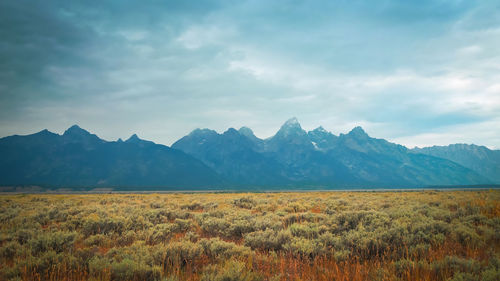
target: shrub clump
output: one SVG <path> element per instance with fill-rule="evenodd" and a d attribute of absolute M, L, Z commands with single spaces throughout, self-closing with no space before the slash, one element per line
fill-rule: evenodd
<path fill-rule="evenodd" d="M 246 245 L 254 249 L 267 250 L 267 251 L 271 250 L 276 251 L 282 250 L 284 245 L 290 242 L 292 237 L 290 231 L 280 230 L 282 231 L 276 231 L 272 229 L 265 229 L 267 230 L 253 232 L 246 235 L 244 240 Z"/>

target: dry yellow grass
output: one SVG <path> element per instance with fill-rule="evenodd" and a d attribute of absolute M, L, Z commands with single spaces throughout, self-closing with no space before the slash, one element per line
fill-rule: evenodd
<path fill-rule="evenodd" d="M 0 280 L 500 280 L 500 190 L 484 191 L 367 192 L 220 193 L 43 195 L 0 195 Z"/>

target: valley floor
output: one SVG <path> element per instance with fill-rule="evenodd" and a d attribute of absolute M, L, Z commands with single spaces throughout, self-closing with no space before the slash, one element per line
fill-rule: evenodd
<path fill-rule="evenodd" d="M 467 191 L 357 192 L 217 193 L 117 194 L 0 194 L 0 280 L 276 280 L 500 280 L 500 189 Z"/>

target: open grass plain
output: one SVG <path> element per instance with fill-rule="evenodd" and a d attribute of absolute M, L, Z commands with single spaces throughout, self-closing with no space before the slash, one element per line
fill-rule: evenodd
<path fill-rule="evenodd" d="M 0 280 L 268 280 L 500 280 L 500 190 L 484 190 L 480 191 L 363 192 L 238 193 L 148 194 L 26 195 L 0 195 Z"/>

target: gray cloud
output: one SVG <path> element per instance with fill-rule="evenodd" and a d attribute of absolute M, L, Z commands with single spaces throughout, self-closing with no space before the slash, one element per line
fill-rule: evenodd
<path fill-rule="evenodd" d="M 0 135 L 31 132 L 45 128 L 60 132 L 75 122 L 107 139 L 123 138 L 134 133 L 161 143 L 170 144 L 194 128 L 207 127 L 222 131 L 230 127 L 250 126 L 263 138 L 272 135 L 286 118 L 296 115 L 307 129 L 322 125 L 336 133 L 346 132 L 355 125 L 363 125 L 369 133 L 411 145 L 426 145 L 444 142 L 472 142 L 499 148 L 499 133 L 484 133 L 488 126 L 500 127 L 500 38 L 500 9 L 496 1 L 376 1 L 329 1 L 319 2 L 297 1 L 269 3 L 262 1 L 227 2 L 223 1 L 100 1 L 92 4 L 87 1 L 30 2 L 9 0 L 0 2 Z"/>

